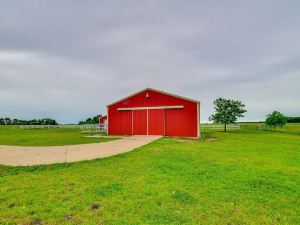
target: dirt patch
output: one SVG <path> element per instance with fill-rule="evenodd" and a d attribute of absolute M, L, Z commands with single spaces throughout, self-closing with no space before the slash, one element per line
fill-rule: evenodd
<path fill-rule="evenodd" d="M 101 207 L 101 205 L 97 203 L 95 203 L 91 205 L 91 209 L 94 210 L 95 210 Z"/>
<path fill-rule="evenodd" d="M 42 220 L 38 218 L 36 219 L 30 224 L 35 225 L 42 225 Z"/>
<path fill-rule="evenodd" d="M 73 221 L 74 220 L 74 216 L 72 215 L 66 215 L 65 217 L 64 215 L 65 221 Z"/>
<path fill-rule="evenodd" d="M 197 139 L 193 139 L 183 138 L 173 138 L 174 141 L 184 143 L 193 143 L 197 142 Z"/>
<path fill-rule="evenodd" d="M 12 208 L 16 206 L 15 205 L 13 202 L 13 204 L 9 204 L 8 207 L 8 208 Z"/>
<path fill-rule="evenodd" d="M 214 138 L 207 138 L 206 140 L 205 138 L 205 142 L 214 142 L 218 140 Z"/>

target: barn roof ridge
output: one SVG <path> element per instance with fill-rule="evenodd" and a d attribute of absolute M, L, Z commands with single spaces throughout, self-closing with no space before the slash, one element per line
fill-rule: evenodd
<path fill-rule="evenodd" d="M 106 107 L 109 107 L 124 100 L 139 94 L 145 91 L 149 90 L 163 94 L 178 98 L 189 101 L 197 103 L 200 103 L 200 101 L 193 99 L 189 98 L 174 94 L 160 90 L 148 87 L 146 88 L 145 88 L 139 91 L 125 97 L 119 100 L 114 102 L 107 105 Z"/>

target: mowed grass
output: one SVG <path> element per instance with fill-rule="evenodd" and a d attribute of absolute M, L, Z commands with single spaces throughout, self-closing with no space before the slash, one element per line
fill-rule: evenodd
<path fill-rule="evenodd" d="M 204 135 L 216 138 L 215 142 L 206 142 L 202 140 L 181 140 L 164 138 L 131 152 L 110 158 L 67 164 L 61 164 L 45 166 L 21 167 L 10 167 L 0 166 L 0 224 L 136 224 L 300 224 L 300 136 L 296 134 L 250 131 L 231 131 L 226 133 L 222 132 L 211 132 Z"/>
<path fill-rule="evenodd" d="M 79 144 L 96 143 L 113 140 L 117 138 L 91 138 L 85 137 L 90 133 L 81 133 L 79 129 L 64 129 L 66 128 L 61 129 L 57 128 L 53 129 L 21 129 L 17 126 L 0 126 L 0 145 L 26 146 L 53 146 L 70 145 Z"/>

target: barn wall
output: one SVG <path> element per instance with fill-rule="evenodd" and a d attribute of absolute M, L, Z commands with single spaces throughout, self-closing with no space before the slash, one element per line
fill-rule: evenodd
<path fill-rule="evenodd" d="M 108 113 L 108 134 L 117 135 L 125 135 L 132 134 L 132 126 L 131 128 L 132 122 L 132 116 L 131 111 L 125 111 L 122 113 L 117 113 L 119 112 L 113 109 L 115 108 L 109 108 Z"/>
<path fill-rule="evenodd" d="M 117 108 L 145 107 L 168 106 L 175 106 L 182 105 L 185 107 L 182 109 L 166 109 L 165 112 L 166 117 L 165 118 L 166 127 L 165 128 L 165 135 L 170 136 L 183 136 L 196 137 L 198 136 L 197 125 L 197 103 L 186 100 L 179 98 L 167 95 L 151 90 L 146 90 L 136 95 L 122 101 L 108 107 L 108 119 L 109 123 L 108 130 L 108 134 L 117 135 L 132 134 L 132 111 L 118 111 Z M 162 115 L 163 110 L 159 111 L 153 110 L 149 110 L 148 119 L 152 120 L 156 120 L 155 118 L 156 116 L 158 120 L 162 120 Z M 153 124 L 154 125 L 148 128 L 150 134 L 155 134 L 162 129 L 161 125 Z M 143 113 L 136 115 L 140 116 L 145 116 L 145 112 Z M 146 93 L 149 93 L 149 98 L 146 98 Z M 142 124 L 140 129 L 144 129 Z"/>

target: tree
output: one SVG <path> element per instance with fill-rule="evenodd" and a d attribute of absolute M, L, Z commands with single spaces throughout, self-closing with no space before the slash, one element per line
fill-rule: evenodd
<path fill-rule="evenodd" d="M 99 123 L 99 118 L 103 115 L 100 114 L 98 115 L 97 115 L 93 117 L 94 123 L 97 123 L 95 124 Z"/>
<path fill-rule="evenodd" d="M 288 119 L 285 115 L 277 111 L 273 111 L 272 113 L 267 115 L 266 120 L 267 121 L 265 121 L 267 125 L 274 126 L 282 126 L 286 124 Z"/>
<path fill-rule="evenodd" d="M 13 119 L 12 121 L 12 125 L 19 125 L 19 120 L 17 119 Z"/>
<path fill-rule="evenodd" d="M 88 118 L 84 121 L 79 121 L 79 125 L 86 124 L 95 124 L 99 123 L 99 118 L 103 115 L 100 114 L 98 115 L 97 115 L 91 118 Z"/>
<path fill-rule="evenodd" d="M 227 124 L 234 123 L 237 119 L 239 117 L 243 117 L 243 113 L 248 112 L 244 109 L 245 105 L 240 101 L 232 100 L 223 98 L 219 98 L 214 101 L 214 104 L 215 114 L 211 115 L 209 118 L 210 121 L 214 121 L 216 123 L 220 123 L 224 124 L 224 129 L 225 133 L 227 129 Z"/>
<path fill-rule="evenodd" d="M 8 118 L 3 119 L 5 120 L 5 124 L 7 125 L 11 125 L 11 120 L 12 119 Z"/>

